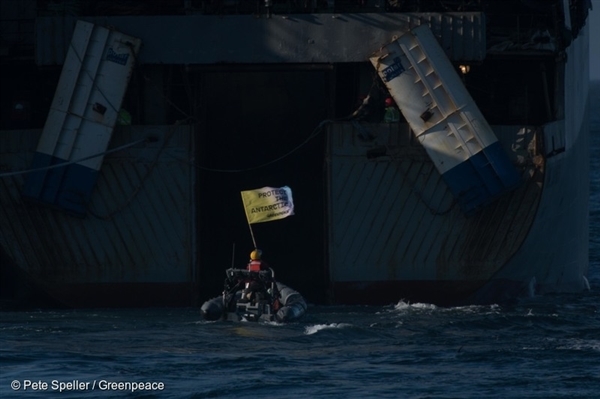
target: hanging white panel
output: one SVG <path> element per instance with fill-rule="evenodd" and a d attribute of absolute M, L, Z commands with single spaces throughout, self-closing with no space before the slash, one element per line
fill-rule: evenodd
<path fill-rule="evenodd" d="M 105 152 L 108 146 L 142 40 L 84 21 L 78 21 L 76 25 L 57 88 L 31 167 L 37 171 L 30 173 L 25 183 L 22 195 L 26 198 L 61 208 L 78 215 L 84 215 L 103 160 L 103 156 L 92 157 Z M 45 168 L 64 163 L 63 167 Z"/>
<path fill-rule="evenodd" d="M 471 214 L 503 193 L 516 187 L 520 181 L 519 175 L 502 148 L 495 135 L 461 81 L 457 73 L 428 27 L 422 24 L 381 49 L 370 59 L 416 136 L 422 144 L 465 213 Z"/>

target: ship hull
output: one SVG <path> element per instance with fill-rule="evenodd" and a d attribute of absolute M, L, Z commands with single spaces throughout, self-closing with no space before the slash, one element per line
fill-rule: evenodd
<path fill-rule="evenodd" d="M 306 14 L 305 9 L 293 18 L 256 18 L 252 15 L 90 16 L 87 21 L 110 26 L 144 39 L 125 106 L 131 108 L 138 124 L 118 127 L 101 147 L 89 138 L 78 138 L 102 159 L 85 197 L 86 202 L 75 217 L 59 203 L 41 203 L 26 193 L 28 169 L 33 168 L 43 123 L 25 128 L 3 127 L 0 143 L 0 224 L 1 296 L 22 303 L 42 291 L 62 307 L 191 306 L 219 294 L 215 289 L 222 281 L 223 257 L 235 243 L 232 262 L 246 257 L 252 245 L 238 192 L 263 186 L 290 185 L 297 207 L 296 215 L 280 222 L 260 224 L 254 231 L 270 262 L 283 265 L 278 275 L 299 290 L 310 303 L 387 304 L 403 300 L 443 304 L 490 303 L 522 296 L 556 292 L 576 292 L 585 289 L 588 260 L 589 137 L 587 91 L 588 28 L 585 24 L 586 2 L 570 2 L 574 21 L 583 16 L 571 42 L 555 50 L 505 47 L 492 51 L 486 34 L 498 28 L 513 32 L 510 18 L 488 18 L 482 9 L 504 16 L 506 1 L 485 1 L 486 8 L 473 5 L 472 12 L 411 12 L 404 10 L 351 14 Z M 473 205 L 458 205 L 465 162 L 457 169 L 445 169 L 453 153 L 435 154 L 448 145 L 428 146 L 429 128 L 415 135 L 408 123 L 381 123 L 385 85 L 376 86 L 369 56 L 397 37 L 424 23 L 431 27 L 454 69 L 471 67 L 470 73 L 452 81 L 463 82 L 482 113 L 476 113 L 479 126 L 487 117 L 490 130 L 478 152 L 505 152 L 518 171 L 520 182 L 515 188 L 511 182 Z M 50 69 L 63 62 L 75 17 L 38 17 L 36 63 Z M 354 98 L 365 95 L 373 87 L 369 116 L 359 113 Z M 182 36 L 162 35 L 156 25 L 181 28 Z M 12 70 L 24 85 L 30 77 L 16 62 Z M 198 46 L 195 39 L 182 40 L 185 31 L 189 38 L 213 38 L 209 46 Z M 412 119 L 427 122 L 430 114 L 419 110 Z M 248 45 L 240 45 L 238 27 L 243 26 Z M 542 8 L 537 16 L 551 19 L 555 11 Z M 448 104 L 455 96 L 452 86 L 447 92 Z M 291 28 L 300 35 L 280 35 Z M 471 163 L 486 164 L 479 155 Z M 514 7 L 528 7 L 519 1 L 511 2 Z M 38 104 L 38 115 L 49 110 Z M 50 98 L 54 88 L 43 91 Z M 530 20 L 525 12 L 521 22 Z"/>

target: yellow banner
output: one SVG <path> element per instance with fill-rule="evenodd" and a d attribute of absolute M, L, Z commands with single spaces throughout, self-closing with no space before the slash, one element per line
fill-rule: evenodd
<path fill-rule="evenodd" d="M 271 221 L 285 218 L 294 214 L 294 208 L 291 189 L 286 186 L 280 188 L 266 187 L 254 190 L 242 191 L 241 194 L 247 218 L 249 224 Z"/>

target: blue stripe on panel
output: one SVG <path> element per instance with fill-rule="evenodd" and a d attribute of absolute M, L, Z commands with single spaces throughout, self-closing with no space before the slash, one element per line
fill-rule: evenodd
<path fill-rule="evenodd" d="M 481 206 L 485 203 L 489 196 L 486 188 L 483 182 L 471 161 L 468 160 L 461 163 L 444 173 L 442 177 L 448 186 L 453 195 L 456 199 L 462 211 L 467 215 L 471 215 Z"/>
<path fill-rule="evenodd" d="M 60 189 L 61 184 L 66 167 L 58 167 L 56 168 L 43 170 L 29 173 L 22 192 L 22 196 L 30 199 L 51 204 L 55 203 L 57 195 Z M 44 153 L 36 152 L 33 159 L 32 165 L 32 169 L 48 167 L 67 162 L 66 160 L 49 155 Z"/>
<path fill-rule="evenodd" d="M 495 172 L 490 160 L 483 150 L 470 157 L 468 161 L 471 162 L 480 179 L 482 184 L 485 186 L 488 197 L 493 197 L 503 192 L 504 187 L 499 177 Z"/>
<path fill-rule="evenodd" d="M 26 199 L 60 208 L 77 216 L 85 216 L 87 203 L 90 201 L 92 192 L 98 178 L 99 171 L 77 164 L 71 164 L 66 166 L 29 173 L 23 188 L 22 196 Z M 32 165 L 32 169 L 65 163 L 65 160 L 42 153 L 35 153 Z"/>
<path fill-rule="evenodd" d="M 73 164 L 68 166 L 62 183 L 61 190 L 58 196 L 56 205 L 65 210 L 79 216 L 85 216 L 87 209 L 87 205 L 90 201 L 93 189 L 98 179 L 99 171 L 94 169 L 77 164 Z"/>
<path fill-rule="evenodd" d="M 444 173 L 442 177 L 457 200 L 463 212 L 467 215 L 471 215 L 479 209 L 504 193 L 510 191 L 518 186 L 520 182 L 520 176 L 505 153 L 499 142 L 496 142 Z"/>
<path fill-rule="evenodd" d="M 484 148 L 483 151 L 490 162 L 496 174 L 502 182 L 505 190 L 509 191 L 517 187 L 521 182 L 521 177 L 517 170 L 511 162 L 509 158 L 498 140 L 496 142 Z"/>
<path fill-rule="evenodd" d="M 27 174 L 22 192 L 22 197 L 33 198 L 37 198 L 39 197 L 44 186 L 44 181 L 49 170 L 40 170 L 42 171 L 32 172 Z M 52 165 L 53 157 L 45 153 L 35 152 L 30 169 L 34 169 L 44 168 Z"/>

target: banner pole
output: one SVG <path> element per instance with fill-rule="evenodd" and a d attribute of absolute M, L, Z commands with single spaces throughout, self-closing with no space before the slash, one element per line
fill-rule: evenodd
<path fill-rule="evenodd" d="M 255 250 L 256 249 L 258 248 L 256 244 L 256 242 L 251 225 L 249 222 L 248 224 L 251 236 L 254 246 Z"/>

